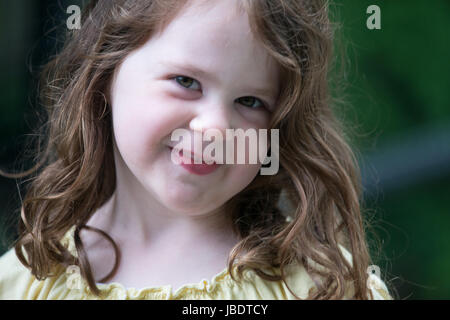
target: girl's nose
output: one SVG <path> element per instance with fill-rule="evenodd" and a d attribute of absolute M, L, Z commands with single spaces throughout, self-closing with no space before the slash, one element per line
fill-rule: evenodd
<path fill-rule="evenodd" d="M 226 130 L 233 128 L 232 125 L 231 111 L 229 105 L 228 107 L 222 104 L 216 104 L 215 106 L 207 105 L 200 107 L 198 111 L 193 119 L 191 120 L 189 125 L 191 130 L 203 132 L 207 130 L 212 129 L 218 130 L 225 134 Z"/>

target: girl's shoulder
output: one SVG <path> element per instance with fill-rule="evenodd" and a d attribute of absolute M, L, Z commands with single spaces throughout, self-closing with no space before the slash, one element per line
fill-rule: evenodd
<path fill-rule="evenodd" d="M 14 249 L 15 248 L 11 248 L 0 257 L 0 300 L 48 300 L 70 298 L 70 293 L 67 289 L 67 277 L 65 270 L 61 265 L 54 268 L 53 274 L 41 280 L 37 279 L 28 268 L 24 266 L 18 258 Z"/>
<path fill-rule="evenodd" d="M 369 274 L 367 281 L 367 285 L 368 289 L 372 294 L 374 300 L 393 300 L 385 283 L 381 278 L 381 275 L 372 272 L 373 269 L 379 269 L 378 266 L 369 266 L 366 272 Z M 338 245 L 341 251 L 348 262 L 353 266 L 353 260 L 352 255 L 343 245 Z M 350 289 L 351 294 L 353 294 L 353 288 Z"/>
<path fill-rule="evenodd" d="M 367 281 L 368 292 L 371 292 L 374 300 L 393 300 L 386 285 L 377 273 L 368 272 L 372 270 L 369 266 L 367 271 L 369 274 Z M 353 299 L 354 295 L 354 288 L 352 282 L 345 283 L 345 291 L 343 299 Z M 338 244 L 340 250 L 344 257 L 351 266 L 353 266 L 353 258 L 351 252 L 342 245 Z M 322 279 L 316 276 L 312 276 L 311 278 L 314 284 L 314 288 L 317 288 Z M 326 271 L 326 269 L 309 259 L 308 260 L 313 267 L 322 271 Z M 297 268 L 292 277 L 292 278 L 296 279 L 296 274 L 303 272 Z M 376 267 L 375 265 L 370 267 Z"/>
<path fill-rule="evenodd" d="M 0 257 L 0 300 L 18 300 L 23 299 L 25 293 L 28 289 L 34 278 L 31 273 L 20 261 L 17 257 L 14 248 L 11 248 Z"/>
<path fill-rule="evenodd" d="M 15 248 L 11 247 L 0 257 L 0 300 L 24 300 L 47 299 L 51 298 L 54 293 L 63 292 L 67 281 L 66 269 L 59 265 L 54 268 L 53 274 L 42 280 L 37 279 L 27 267 L 22 264 L 16 254 Z M 73 234 L 74 228 L 71 228 L 61 241 L 63 245 L 67 246 L 70 242 L 70 235 Z M 74 249 L 68 246 L 69 251 L 73 253 Z M 23 252 L 26 258 L 26 252 Z"/>

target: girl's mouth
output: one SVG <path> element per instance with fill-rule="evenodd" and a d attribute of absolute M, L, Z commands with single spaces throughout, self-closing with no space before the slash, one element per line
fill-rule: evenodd
<path fill-rule="evenodd" d="M 181 161 L 180 165 L 189 172 L 198 175 L 207 175 L 213 172 L 217 169 L 219 168 L 220 164 L 215 163 L 209 164 L 203 161 L 199 164 L 194 163 L 194 154 L 192 151 L 190 160 L 183 156 L 183 150 L 180 150 L 178 154 L 181 160 Z M 173 148 L 169 147 L 172 153 Z"/>

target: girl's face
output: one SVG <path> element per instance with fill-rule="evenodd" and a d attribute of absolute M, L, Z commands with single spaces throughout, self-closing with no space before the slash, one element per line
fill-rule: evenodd
<path fill-rule="evenodd" d="M 190 215 L 197 215 L 213 212 L 250 183 L 258 173 L 262 164 L 223 164 L 210 174 L 198 175 L 171 161 L 171 146 L 177 145 L 178 141 L 171 141 L 171 133 L 178 128 L 188 129 L 190 133 L 213 128 L 221 130 L 225 138 L 225 129 L 268 129 L 271 111 L 275 108 L 278 86 L 278 70 L 261 45 L 253 38 L 246 13 L 238 12 L 237 0 L 215 0 L 191 5 L 183 10 L 160 35 L 153 36 L 145 45 L 128 55 L 116 71 L 111 90 L 115 156 L 118 173 L 118 184 L 136 182 L 162 205 L 172 211 Z"/>

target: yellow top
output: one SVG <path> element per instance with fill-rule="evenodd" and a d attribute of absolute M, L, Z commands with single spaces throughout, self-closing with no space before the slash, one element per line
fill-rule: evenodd
<path fill-rule="evenodd" d="M 274 282 L 262 279 L 252 270 L 244 270 L 244 279 L 240 282 L 234 282 L 226 268 L 209 281 L 205 279 L 197 283 L 186 284 L 174 291 L 170 285 L 137 289 L 133 288 L 126 288 L 119 283 L 97 284 L 102 294 L 101 299 L 123 300 L 146 299 L 161 299 L 165 300 L 174 299 L 181 300 L 185 299 L 252 300 L 290 300 L 295 298 L 282 281 Z M 0 257 L 0 300 L 28 300 L 93 299 L 99 299 L 90 290 L 77 271 L 76 266 L 69 270 L 61 266 L 56 270 L 55 275 L 40 281 L 35 278 L 28 269 L 21 264 L 12 248 Z M 315 283 L 302 266 L 290 267 L 286 269 L 288 275 L 286 281 L 295 294 L 301 298 L 306 298 L 310 290 L 315 290 Z M 373 274 L 369 276 L 370 283 L 369 287 L 375 299 L 382 300 L 391 298 L 383 281 Z M 62 242 L 72 254 L 76 255 L 73 239 L 74 226 L 63 238 Z M 345 298 L 351 296 L 353 290 L 349 285 Z M 350 253 L 341 246 L 346 258 L 351 259 Z M 280 273 L 273 267 L 271 270 L 263 269 L 267 273 Z"/>

